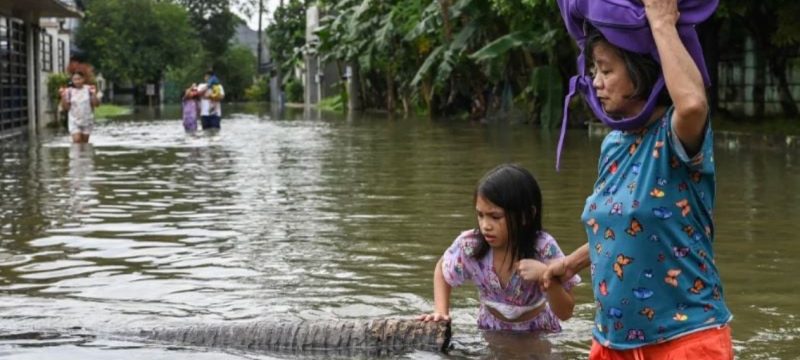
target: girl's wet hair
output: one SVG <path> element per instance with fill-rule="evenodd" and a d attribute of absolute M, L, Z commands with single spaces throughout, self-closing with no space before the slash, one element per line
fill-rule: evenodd
<path fill-rule="evenodd" d="M 507 227 L 509 249 L 513 256 L 512 264 L 518 260 L 528 258 L 533 258 L 537 253 L 535 245 L 542 231 L 542 200 L 541 191 L 535 177 L 527 170 L 517 165 L 511 164 L 504 164 L 498 166 L 487 173 L 480 181 L 474 193 L 474 203 L 476 203 L 479 195 L 504 210 Z M 486 255 L 490 247 L 478 228 L 476 234 L 479 240 L 479 245 L 473 257 L 479 259 Z"/>
<path fill-rule="evenodd" d="M 594 60 L 593 55 L 594 48 L 601 43 L 608 44 L 617 54 L 623 60 L 626 69 L 634 87 L 634 92 L 628 97 L 638 100 L 647 100 L 661 73 L 661 65 L 649 55 L 632 52 L 618 47 L 612 44 L 604 37 L 600 31 L 593 27 L 589 26 L 586 41 L 586 56 L 585 65 L 587 69 L 592 69 Z M 671 101 L 665 87 L 660 93 L 658 99 L 658 105 L 669 105 Z"/>

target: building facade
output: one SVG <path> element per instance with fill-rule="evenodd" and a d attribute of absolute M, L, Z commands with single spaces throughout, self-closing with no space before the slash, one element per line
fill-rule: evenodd
<path fill-rule="evenodd" d="M 0 138 L 14 135 L 28 131 L 35 133 L 55 117 L 48 115 L 51 105 L 47 89 L 47 78 L 51 73 L 61 71 L 66 67 L 69 55 L 69 35 L 64 33 L 59 18 L 70 18 L 82 16 L 74 2 L 65 0 L 0 0 Z"/>

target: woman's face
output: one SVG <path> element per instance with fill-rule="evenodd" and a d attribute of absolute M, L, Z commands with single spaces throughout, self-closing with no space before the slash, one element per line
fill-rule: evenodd
<path fill-rule="evenodd" d="M 593 47 L 593 65 L 591 70 L 593 78 L 592 84 L 596 91 L 598 99 L 602 105 L 605 112 L 612 117 L 631 117 L 637 115 L 643 108 L 646 102 L 644 100 L 632 98 L 635 88 L 622 58 L 614 47 L 605 41 L 600 41 Z"/>

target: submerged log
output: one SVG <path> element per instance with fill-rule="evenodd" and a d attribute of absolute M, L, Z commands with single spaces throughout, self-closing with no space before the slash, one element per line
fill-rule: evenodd
<path fill-rule="evenodd" d="M 379 320 L 360 320 L 313 322 L 308 321 L 294 322 L 267 322 L 263 321 L 243 324 L 201 326 L 171 329 L 143 330 L 133 336 L 161 343 L 165 343 L 212 348 L 228 348 L 248 351 L 308 354 L 326 354 L 383 356 L 417 350 L 445 352 L 449 349 L 451 334 L 450 324 L 443 322 L 422 322 L 414 320 L 396 319 L 381 319 Z"/>

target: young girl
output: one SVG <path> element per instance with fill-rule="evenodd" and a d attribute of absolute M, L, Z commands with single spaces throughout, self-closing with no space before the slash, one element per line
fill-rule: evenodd
<path fill-rule="evenodd" d="M 200 93 L 196 84 L 192 84 L 189 88 L 186 89 L 183 99 L 183 124 L 184 128 L 187 133 L 193 133 L 197 130 L 198 104 L 198 99 L 201 93 Z"/>
<path fill-rule="evenodd" d="M 564 256 L 554 238 L 542 230 L 542 205 L 541 192 L 535 178 L 526 170 L 518 166 L 505 163 L 488 172 L 479 183 L 474 195 L 478 228 L 462 232 L 439 260 L 434 270 L 434 291 L 435 309 L 433 313 L 420 316 L 421 321 L 449 321 L 449 301 L 452 287 L 461 285 L 467 279 L 478 285 L 480 304 L 477 326 L 483 330 L 504 330 L 557 332 L 561 330 L 559 319 L 566 320 L 573 315 L 574 302 L 570 289 L 581 280 L 577 275 L 543 292 L 537 279 L 547 268 L 547 264 Z M 533 280 L 523 281 L 523 276 Z"/>
<path fill-rule="evenodd" d="M 68 130 L 71 136 L 73 143 L 87 143 L 94 125 L 94 108 L 100 105 L 95 86 L 86 85 L 86 78 L 84 73 L 78 71 L 71 74 L 72 87 L 61 89 L 61 104 L 63 109 L 68 112 Z"/>

